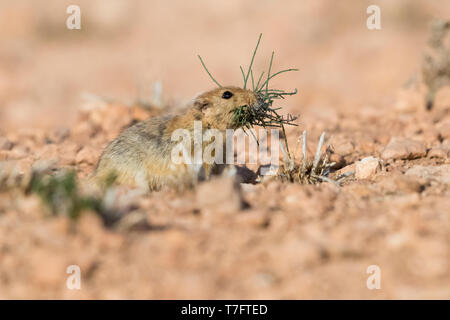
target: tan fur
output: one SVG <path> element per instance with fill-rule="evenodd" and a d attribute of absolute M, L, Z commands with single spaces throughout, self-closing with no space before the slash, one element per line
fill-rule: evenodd
<path fill-rule="evenodd" d="M 234 87 L 222 87 L 207 92 L 200 95 L 191 103 L 183 114 L 172 116 L 165 116 L 147 119 L 126 129 L 114 140 L 107 146 L 100 158 L 92 179 L 99 184 L 105 181 L 111 174 L 115 174 L 117 183 L 140 187 L 152 190 L 157 190 L 164 186 L 175 186 L 190 180 L 193 171 L 190 165 L 181 164 L 174 166 L 171 159 L 171 150 L 178 142 L 171 141 L 172 133 L 177 129 L 188 129 L 193 137 L 194 120 L 202 121 L 203 130 L 215 128 L 224 133 L 226 129 L 232 128 L 232 111 L 237 107 L 245 105 L 254 106 L 259 101 L 252 91 Z M 204 163 L 203 168 L 207 176 L 211 173 L 215 166 Z M 221 97 L 226 90 L 234 94 L 229 100 Z"/>

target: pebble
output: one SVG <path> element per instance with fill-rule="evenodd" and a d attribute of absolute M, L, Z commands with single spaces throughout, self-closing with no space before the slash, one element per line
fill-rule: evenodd
<path fill-rule="evenodd" d="M 371 156 L 369 157 L 364 158 L 361 160 L 356 162 L 356 170 L 355 177 L 358 179 L 367 179 L 373 176 L 378 172 L 381 170 L 381 164 L 380 159 Z"/>
<path fill-rule="evenodd" d="M 410 176 L 416 176 L 420 177 L 429 181 L 436 181 L 440 183 L 446 184 L 450 184 L 450 165 L 446 164 L 447 165 L 435 166 L 426 166 L 416 165 L 406 171 L 405 175 Z"/>
<path fill-rule="evenodd" d="M 399 159 L 413 159 L 420 158 L 425 156 L 427 152 L 425 144 L 421 142 L 405 138 L 399 137 L 393 137 L 382 152 L 381 156 L 384 160 Z"/>

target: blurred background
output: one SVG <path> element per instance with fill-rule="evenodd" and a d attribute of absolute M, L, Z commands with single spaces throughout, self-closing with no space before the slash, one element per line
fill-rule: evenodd
<path fill-rule="evenodd" d="M 288 110 L 297 113 L 320 112 L 352 112 L 367 105 L 383 107 L 392 98 L 392 94 L 419 70 L 421 57 L 432 18 L 445 18 L 450 16 L 450 2 L 446 0 L 349 1 L 337 2 L 328 0 L 286 1 L 263 0 L 255 1 L 199 1 L 88 0 L 71 1 L 57 0 L 36 1 L 28 0 L 0 0 L 0 131 L 23 127 L 51 127 L 70 124 L 75 119 L 76 109 L 82 102 L 82 96 L 87 93 L 125 102 L 145 98 L 155 81 L 162 83 L 164 98 L 176 105 L 181 105 L 197 94 L 214 86 L 198 61 L 197 54 L 201 55 L 212 73 L 223 84 L 242 85 L 239 65 L 247 66 L 259 33 L 263 33 L 262 43 L 256 59 L 256 70 L 267 68 L 272 50 L 275 50 L 274 70 L 291 67 L 298 67 L 300 72 L 283 75 L 274 81 L 274 85 L 287 90 L 298 88 L 300 93 L 285 103 Z M 366 26 L 366 7 L 375 3 L 381 7 L 381 30 L 368 30 Z M 81 30 L 66 29 L 66 7 L 75 3 L 81 7 Z"/>
<path fill-rule="evenodd" d="M 421 67 L 433 20 L 450 18 L 450 0 L 355 0 L 351 1 L 313 0 L 191 1 L 99 0 L 0 0 L 0 298 L 183 298 L 240 299 L 357 298 L 450 298 L 450 187 L 450 92 L 444 88 L 431 111 L 425 110 Z M 247 67 L 260 32 L 263 36 L 254 66 L 257 73 L 268 68 L 271 52 L 276 52 L 272 71 L 288 68 L 300 69 L 277 77 L 271 85 L 286 90 L 299 89 L 298 94 L 276 103 L 285 112 L 300 115 L 298 127 L 290 127 L 287 136 L 294 143 L 302 130 L 308 130 L 308 154 L 314 154 L 319 135 L 326 130 L 328 142 L 335 148 L 331 158 L 343 170 L 353 170 L 362 158 L 383 157 L 366 176 L 350 180 L 338 189 L 333 184 L 307 185 L 277 181 L 255 184 L 241 184 L 238 190 L 230 177 L 201 183 L 198 190 L 181 194 L 164 191 L 137 196 L 120 189 L 106 197 L 112 212 L 120 212 L 120 223 L 113 227 L 104 225 L 105 219 L 96 212 L 83 211 L 76 224 L 61 209 L 48 220 L 49 210 L 37 195 L 27 192 L 34 167 L 43 163 L 56 172 L 69 169 L 76 172 L 81 181 L 92 172 L 103 149 L 121 129 L 153 115 L 179 111 L 194 96 L 215 86 L 196 57 L 199 53 L 216 79 L 223 85 L 243 85 L 239 66 Z M 67 265 L 78 264 L 83 272 L 82 290 L 66 290 Z M 382 267 L 382 290 L 367 290 L 367 267 L 373 263 Z M 67 6 L 75 4 L 81 8 L 81 31 L 66 28 Z M 373 4 L 381 8 L 381 30 L 368 30 L 366 9 Z M 152 101 L 155 86 L 161 89 L 162 108 L 143 108 L 135 102 Z"/>

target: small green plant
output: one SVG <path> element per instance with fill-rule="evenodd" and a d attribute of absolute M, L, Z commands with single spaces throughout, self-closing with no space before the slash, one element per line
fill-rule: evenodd
<path fill-rule="evenodd" d="M 283 90 L 271 88 L 269 84 L 273 78 L 283 73 L 293 71 L 298 71 L 298 69 L 285 69 L 271 74 L 274 55 L 273 51 L 270 61 L 267 75 L 264 79 L 264 70 L 259 76 L 257 81 L 255 81 L 253 69 L 253 63 L 263 34 L 260 34 L 249 65 L 246 72 L 244 70 L 242 66 L 240 66 L 241 73 L 243 77 L 243 88 L 246 89 L 251 79 L 252 89 L 258 97 L 260 102 L 258 106 L 240 106 L 233 110 L 233 121 L 236 127 L 242 128 L 245 133 L 246 129 L 250 129 L 254 126 L 261 126 L 265 128 L 270 127 L 281 128 L 287 149 L 289 150 L 286 137 L 285 129 L 284 125 L 291 125 L 296 126 L 295 122 L 298 117 L 289 114 L 285 117 L 278 113 L 279 108 L 272 108 L 275 99 L 283 99 L 287 96 L 296 95 L 297 89 L 291 92 L 287 92 Z M 214 78 L 207 68 L 202 58 L 198 56 L 203 67 L 213 81 L 220 87 L 220 83 Z"/>
<path fill-rule="evenodd" d="M 29 193 L 36 193 L 48 207 L 52 215 L 66 215 L 72 219 L 77 220 L 83 210 L 92 210 L 98 213 L 102 214 L 102 202 L 99 197 L 82 195 L 80 193 L 75 172 L 71 171 L 52 175 L 43 173 L 38 171 L 33 171 L 31 179 L 27 191 Z"/>

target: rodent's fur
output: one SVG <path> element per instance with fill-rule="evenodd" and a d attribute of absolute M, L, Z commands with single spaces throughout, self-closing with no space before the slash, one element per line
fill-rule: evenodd
<path fill-rule="evenodd" d="M 92 177 L 95 182 L 102 183 L 113 173 L 116 178 L 116 183 L 139 187 L 151 190 L 157 190 L 165 186 L 174 186 L 183 183 L 183 179 L 189 179 L 189 165 L 183 164 L 174 166 L 171 160 L 171 151 L 178 141 L 171 141 L 172 133 L 177 129 L 188 129 L 192 136 L 194 129 L 194 121 L 201 121 L 203 130 L 214 128 L 224 133 L 226 129 L 234 129 L 232 122 L 233 110 L 242 105 L 254 106 L 258 105 L 258 99 L 253 91 L 235 87 L 221 87 L 204 93 L 195 98 L 184 113 L 179 115 L 155 117 L 140 122 L 126 129 L 106 147 L 101 156 Z M 207 177 L 211 172 L 213 166 L 203 163 L 203 168 Z M 231 98 L 225 99 L 222 94 L 227 91 L 232 93 Z"/>

